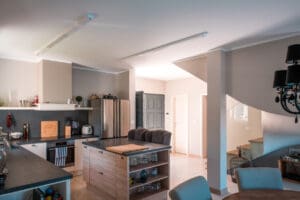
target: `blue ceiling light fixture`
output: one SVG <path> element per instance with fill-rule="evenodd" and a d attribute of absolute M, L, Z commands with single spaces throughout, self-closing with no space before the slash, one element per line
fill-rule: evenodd
<path fill-rule="evenodd" d="M 278 96 L 275 97 L 275 102 L 280 103 L 283 109 L 288 113 L 296 115 L 295 119 L 295 123 L 299 122 L 298 121 L 298 117 L 296 116 L 300 114 L 300 65 L 298 64 L 300 60 L 300 44 L 296 44 L 288 47 L 288 50 L 286 59 L 286 63 L 289 65 L 287 70 L 281 70 L 275 71 L 273 87 L 277 89 Z"/>

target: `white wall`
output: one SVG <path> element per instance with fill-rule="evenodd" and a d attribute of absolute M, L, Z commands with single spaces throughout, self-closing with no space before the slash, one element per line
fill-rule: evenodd
<path fill-rule="evenodd" d="M 261 111 L 250 106 L 246 107 L 248 111 L 248 119 L 246 120 L 240 119 L 236 119 L 234 116 L 234 110 L 236 106 L 246 106 L 240 102 L 229 96 L 227 96 L 227 101 L 226 99 L 227 107 L 227 151 L 233 150 L 237 148 L 239 145 L 248 144 L 250 139 L 255 139 L 261 137 L 262 137 L 262 128 L 261 115 Z"/>
<path fill-rule="evenodd" d="M 201 143 L 202 145 L 202 95 L 206 95 L 207 91 L 206 90 L 206 83 L 197 78 L 193 77 L 194 78 L 183 79 L 179 80 L 167 81 L 166 85 L 165 100 L 165 112 L 170 114 L 165 117 L 165 128 L 171 132 L 173 132 L 173 103 L 172 98 L 176 95 L 183 94 L 187 94 L 188 98 L 188 111 L 189 125 L 188 123 L 190 139 L 189 140 L 189 153 L 191 154 L 200 156 L 202 152 Z"/>
<path fill-rule="evenodd" d="M 120 73 L 116 75 L 116 89 L 117 93 L 116 93 L 119 98 L 125 99 L 129 99 L 130 87 L 130 73 L 129 71 L 125 71 L 127 72 Z"/>
<path fill-rule="evenodd" d="M 34 63 L 14 60 L 4 59 L 0 59 L 0 82 L 1 80 L 0 89 L 0 99 L 4 100 L 6 106 L 10 105 L 11 106 L 19 106 L 19 99 L 33 99 L 34 96 L 38 94 L 38 63 Z M 11 101 L 9 104 L 9 96 L 11 96 Z"/>
<path fill-rule="evenodd" d="M 274 99 L 276 94 L 275 89 L 272 88 L 274 75 L 275 70 L 282 69 L 286 69 L 285 60 L 288 45 L 300 43 L 300 36 L 271 42 L 249 47 L 236 50 L 227 53 L 227 90 L 228 94 L 241 102 L 259 109 L 272 113 L 287 115 L 287 113 L 283 110 L 279 104 L 275 103 Z"/>
<path fill-rule="evenodd" d="M 160 94 L 165 94 L 166 90 L 166 81 L 157 80 L 153 79 L 143 78 L 136 77 L 135 82 L 136 91 L 144 91 L 145 93 Z"/>
<path fill-rule="evenodd" d="M 264 137 L 264 153 L 268 153 L 275 150 L 288 146 L 298 144 L 300 144 L 300 124 L 298 123 L 294 123 L 294 117 L 290 117 L 271 113 L 266 112 L 262 112 L 262 118 Z"/>
<path fill-rule="evenodd" d="M 34 96 L 38 94 L 39 88 L 39 63 L 33 63 L 29 62 L 5 59 L 0 59 L 0 78 L 1 82 L 0 89 L 0 99 L 3 99 L 7 107 L 10 92 L 12 99 L 10 106 L 19 106 L 19 99 L 33 99 Z M 80 95 L 84 97 L 87 97 L 93 93 L 95 93 L 101 96 L 109 93 L 123 97 L 129 98 L 129 73 L 127 72 L 123 73 L 119 75 L 107 73 L 84 70 L 76 69 L 72 69 L 72 95 L 76 96 Z"/>
<path fill-rule="evenodd" d="M 176 65 L 186 71 L 190 72 L 190 73 L 204 81 L 207 81 L 207 59 L 206 55 L 202 55 L 198 56 L 192 57 L 191 58 L 180 60 L 175 62 L 175 66 Z"/>

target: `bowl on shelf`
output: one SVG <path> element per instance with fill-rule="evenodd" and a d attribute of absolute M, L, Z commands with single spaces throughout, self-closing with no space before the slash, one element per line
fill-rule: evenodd
<path fill-rule="evenodd" d="M 19 132 L 13 132 L 10 134 L 13 139 L 20 139 L 23 135 L 23 133 Z"/>

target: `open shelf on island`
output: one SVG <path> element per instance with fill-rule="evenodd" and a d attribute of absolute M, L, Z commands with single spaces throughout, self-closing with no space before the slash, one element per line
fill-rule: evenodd
<path fill-rule="evenodd" d="M 135 193 L 131 195 L 130 196 L 130 200 L 141 200 L 151 196 L 157 194 L 164 192 L 166 192 L 169 190 L 166 188 L 161 188 L 160 190 L 156 191 L 147 191 L 140 193 Z"/>
<path fill-rule="evenodd" d="M 159 162 L 154 162 L 146 164 L 140 164 L 136 166 L 131 166 L 130 169 L 130 173 L 135 173 L 142 170 L 153 168 L 165 165 L 168 165 L 168 162 L 166 161 L 157 161 Z"/>
<path fill-rule="evenodd" d="M 158 175 L 154 177 L 148 177 L 147 181 L 144 183 L 136 183 L 129 187 L 131 188 L 128 189 L 132 190 L 139 187 L 143 186 L 159 181 L 169 178 L 168 177 L 167 175 Z"/>

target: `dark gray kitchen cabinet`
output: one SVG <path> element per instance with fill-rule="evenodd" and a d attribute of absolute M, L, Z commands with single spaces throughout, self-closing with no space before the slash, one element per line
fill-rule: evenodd
<path fill-rule="evenodd" d="M 150 129 L 164 129 L 165 120 L 164 116 L 165 108 L 165 98 L 163 94 L 152 94 L 141 92 L 136 92 L 136 127 L 138 128 L 140 127 Z"/>

